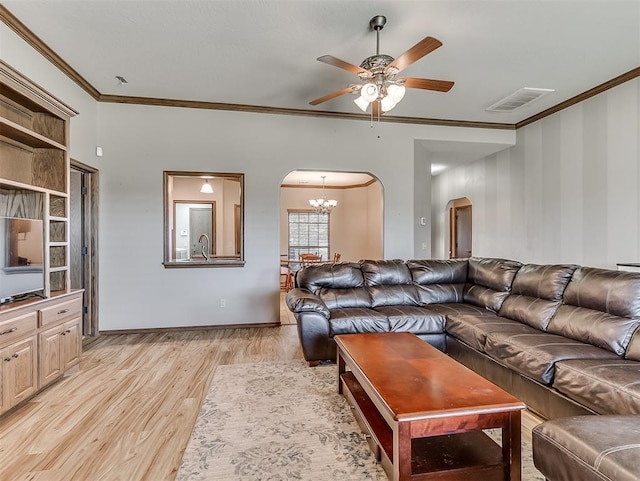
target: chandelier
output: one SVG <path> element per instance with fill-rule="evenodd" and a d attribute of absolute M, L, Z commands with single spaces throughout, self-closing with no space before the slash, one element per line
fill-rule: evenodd
<path fill-rule="evenodd" d="M 325 194 L 325 180 L 326 176 L 322 176 L 322 197 L 317 199 L 310 199 L 309 203 L 314 209 L 316 213 L 321 214 L 327 214 L 331 212 L 333 208 L 337 206 L 337 200 L 327 200 Z"/>

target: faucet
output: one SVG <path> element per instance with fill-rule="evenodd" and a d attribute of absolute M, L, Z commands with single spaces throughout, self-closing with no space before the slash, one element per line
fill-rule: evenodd
<path fill-rule="evenodd" d="M 209 259 L 210 245 L 210 240 L 208 235 L 203 233 L 204 234 L 201 234 L 198 240 L 199 243 L 202 243 L 204 237 L 205 240 L 206 238 L 206 251 L 203 243 L 202 247 L 201 252 L 206 261 L 210 260 Z"/>

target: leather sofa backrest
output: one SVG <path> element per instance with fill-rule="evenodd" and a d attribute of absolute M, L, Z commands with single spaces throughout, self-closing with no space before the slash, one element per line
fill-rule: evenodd
<path fill-rule="evenodd" d="M 521 267 L 518 271 L 513 282 L 510 295 L 503 302 L 498 314 L 505 317 L 527 324 L 539 330 L 546 330 L 551 319 L 555 314 L 561 303 L 563 294 L 577 266 L 573 265 L 542 265 L 528 264 Z"/>
<path fill-rule="evenodd" d="M 632 335 L 640 324 L 640 273 L 634 273 L 586 267 L 578 267 L 574 273 L 563 295 L 563 303 L 550 323 L 547 330 L 552 333 L 557 334 L 607 349 L 621 356 L 624 355 Z"/>
<path fill-rule="evenodd" d="M 296 282 L 297 286 L 319 296 L 329 309 L 371 307 L 372 303 L 370 295 L 366 287 L 360 264 L 356 263 L 330 263 L 308 266 L 299 271 L 296 276 Z"/>
<path fill-rule="evenodd" d="M 315 294 L 321 288 L 330 288 L 343 289 L 365 287 L 364 277 L 361 269 L 359 263 L 328 263 L 326 264 L 312 265 L 301 269 L 296 276 L 296 281 L 297 287 L 306 289 Z"/>
<path fill-rule="evenodd" d="M 450 303 L 462 302 L 463 296 L 463 291 L 467 278 L 468 259 L 462 259 L 434 260 L 429 259 L 427 260 L 413 260 L 407 261 L 407 265 L 411 273 L 412 279 L 416 286 L 418 297 L 420 304 Z"/>
<path fill-rule="evenodd" d="M 416 289 L 412 282 L 411 274 L 405 262 L 401 260 L 361 260 L 360 264 L 368 291 L 371 298 L 371 307 L 389 306 L 398 305 L 419 305 L 418 297 Z"/>
<path fill-rule="evenodd" d="M 631 360 L 640 361 L 640 328 L 636 329 L 636 330 L 629 343 L 625 354 L 625 358 Z"/>
<path fill-rule="evenodd" d="M 369 286 L 394 285 L 404 285 L 412 283 L 412 278 L 409 269 L 403 260 L 361 260 L 360 264 L 364 278 L 365 284 Z"/>
<path fill-rule="evenodd" d="M 468 267 L 467 282 L 464 288 L 463 295 L 464 301 L 493 311 L 498 312 L 504 300 L 509 294 L 514 277 L 522 265 L 520 262 L 505 259 L 495 258 L 481 258 L 471 257 L 468 261 Z"/>

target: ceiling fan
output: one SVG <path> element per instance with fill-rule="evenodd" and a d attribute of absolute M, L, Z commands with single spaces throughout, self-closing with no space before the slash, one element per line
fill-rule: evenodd
<path fill-rule="evenodd" d="M 355 74 L 360 78 L 361 82 L 311 101 L 310 105 L 317 105 L 347 93 L 355 93 L 360 92 L 360 96 L 353 102 L 365 113 L 370 103 L 373 115 L 379 115 L 392 109 L 403 98 L 406 88 L 414 88 L 444 92 L 448 92 L 455 83 L 448 81 L 409 77 L 397 78 L 397 74 L 418 60 L 440 47 L 442 43 L 429 35 L 395 59 L 391 56 L 379 53 L 380 41 L 380 32 L 386 23 L 386 17 L 379 15 L 372 18 L 369 23 L 370 27 L 376 31 L 376 54 L 367 58 L 358 66 L 352 64 L 330 55 L 321 56 L 317 60 L 348 71 Z"/>

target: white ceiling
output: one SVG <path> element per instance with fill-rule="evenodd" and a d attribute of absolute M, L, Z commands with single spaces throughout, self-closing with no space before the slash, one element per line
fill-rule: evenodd
<path fill-rule="evenodd" d="M 316 61 L 318 56 L 330 54 L 354 64 L 375 53 L 375 33 L 369 29 L 369 18 L 381 13 L 389 19 L 381 35 L 381 52 L 396 57 L 429 34 L 445 44 L 405 70 L 403 75 L 456 81 L 449 94 L 410 89 L 401 103 L 391 112 L 395 116 L 485 122 L 516 123 L 640 65 L 640 0 L 435 1 L 235 0 L 181 1 L 133 0 L 6 0 L 1 3 L 103 94 L 231 103 L 271 107 L 360 113 L 349 94 L 312 108 L 307 102 L 358 81 L 354 74 Z M 522 87 L 553 88 L 556 92 L 513 113 L 488 113 L 485 108 Z M 130 82 L 121 86 L 114 76 L 122 75 Z"/>

